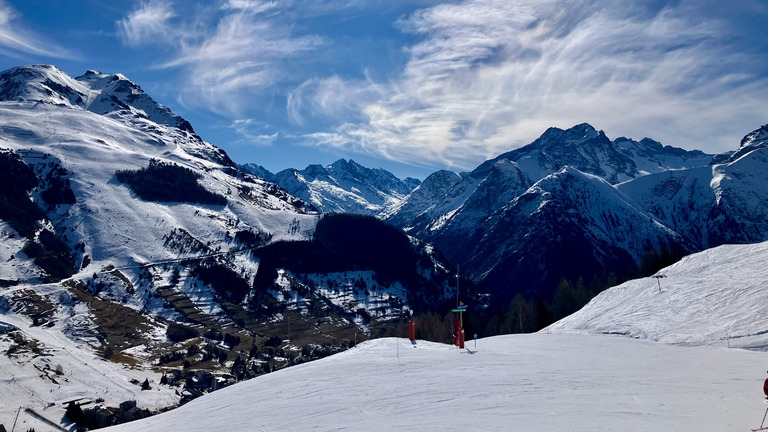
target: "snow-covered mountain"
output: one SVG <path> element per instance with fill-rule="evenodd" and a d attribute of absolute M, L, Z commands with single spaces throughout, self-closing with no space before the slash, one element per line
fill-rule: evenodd
<path fill-rule="evenodd" d="M 303 170 L 287 169 L 274 174 L 255 164 L 246 164 L 240 167 L 245 171 L 277 184 L 292 194 L 311 204 L 322 213 L 347 213 L 377 215 L 396 205 L 420 183 L 417 179 L 407 178 L 402 181 L 386 170 L 366 168 L 352 160 L 341 159 L 328 166 L 311 165 Z"/>
<path fill-rule="evenodd" d="M 643 177 L 618 185 L 618 189 L 633 199 L 640 207 L 696 245 L 699 250 L 727 243 L 751 243 L 768 239 L 768 175 L 768 134 L 765 126 L 749 134 L 742 140 L 740 148 L 721 163 L 697 168 L 663 172 Z"/>
<path fill-rule="evenodd" d="M 646 264 L 663 256 L 665 260 L 728 242 L 749 243 L 768 239 L 766 228 L 768 195 L 764 149 L 766 141 L 765 127 L 747 135 L 736 153 L 717 156 L 666 146 L 647 138 L 637 141 L 622 137 L 613 141 L 586 123 L 567 130 L 551 128 L 531 144 L 485 162 L 469 173 L 438 172 L 429 177 L 385 217 L 387 221 L 403 228 L 410 234 L 435 244 L 448 258 L 480 285 L 480 289 L 507 301 L 518 292 L 550 299 L 561 279 L 574 282 L 581 277 L 588 284 L 594 278 L 620 278 L 651 269 Z"/>
<path fill-rule="evenodd" d="M 605 291 L 580 312 L 534 335 L 513 335 L 479 339 L 464 350 L 419 340 L 414 347 L 407 339 L 388 338 L 369 341 L 343 353 L 308 364 L 293 367 L 208 395 L 170 412 L 114 428 L 119 432 L 154 430 L 195 432 L 216 429 L 225 418 L 229 431 L 310 429 L 324 431 L 347 429 L 385 432 L 394 429 L 503 431 L 512 429 L 550 431 L 746 430 L 759 427 L 766 407 L 762 387 L 765 376 L 766 293 L 762 285 L 767 276 L 768 243 L 753 245 L 724 246 L 693 255 L 660 272 L 661 292 L 654 277 L 635 280 Z"/>
<path fill-rule="evenodd" d="M 480 225 L 473 237 L 464 239 L 462 234 L 456 237 L 441 236 L 434 241 L 439 246 L 459 243 L 465 246 L 446 256 L 462 263 L 462 270 L 490 287 L 501 287 L 490 292 L 508 303 L 514 294 L 521 292 L 531 297 L 551 298 L 554 289 L 563 278 L 574 281 L 581 277 L 589 283 L 592 276 L 603 274 L 608 269 L 619 275 L 633 269 L 646 251 L 688 251 L 693 248 L 675 232 L 657 221 L 648 213 L 639 210 L 633 202 L 601 178 L 586 174 L 568 166 L 558 172 L 544 178 L 496 212 L 496 219 L 488 227 Z M 460 230 L 452 230 L 448 223 L 446 234 Z"/>
<path fill-rule="evenodd" d="M 75 375 L 94 371 L 116 377 L 110 382 L 122 382 L 141 374 L 124 372 L 119 363 L 179 370 L 204 393 L 219 382 L 190 376 L 194 370 L 228 371 L 238 378 L 317 358 L 386 331 L 415 307 L 437 303 L 450 294 L 451 270 L 431 248 L 372 218 L 344 220 L 320 216 L 312 206 L 277 185 L 241 171 L 223 151 L 198 137 L 189 123 L 160 104 L 125 77 L 91 71 L 74 79 L 53 66 L 26 66 L 0 72 L 0 294 L 0 321 L 11 323 L 0 360 L 0 381 L 16 385 L 15 375 L 25 379 L 13 395 L 28 394 L 30 399 L 21 405 L 35 409 L 80 398 L 102 398 L 114 405 L 134 396 L 136 385 L 111 394 L 89 394 L 88 378 Z M 398 250 L 396 271 L 374 255 L 360 253 L 360 242 L 381 241 L 379 251 Z M 336 233 L 345 223 L 364 232 L 351 243 Z M 6 424 L 18 406 L 0 399 L 0 423 Z M 46 397 L 26 392 L 39 381 L 58 383 L 61 388 L 44 387 Z M 75 358 L 87 363 L 109 359 L 117 363 L 97 368 L 74 367 Z M 71 385 L 57 375 L 54 360 L 61 362 Z M 159 373 L 147 371 L 145 377 L 157 379 Z M 172 394 L 164 401 L 180 399 Z"/>
<path fill-rule="evenodd" d="M 197 137 L 188 121 L 173 113 L 166 107 L 156 102 L 137 85 L 120 74 L 105 74 L 95 71 L 88 71 L 82 76 L 73 79 L 54 66 L 46 65 L 39 65 L 32 67 L 19 67 L 4 71 L 0 77 L 0 101 L 11 102 L 28 102 L 50 104 L 58 107 L 81 108 L 88 111 L 133 127 L 156 139 L 156 144 L 161 145 L 166 138 L 159 136 L 169 131 L 179 130 L 180 135 L 176 141 L 189 154 L 213 161 L 221 165 L 235 166 L 225 152 Z M 171 129 L 158 129 L 157 125 L 167 126 Z"/>
<path fill-rule="evenodd" d="M 486 209 L 488 214 L 509 202 L 532 185 L 547 176 L 554 174 L 566 166 L 600 177 L 612 184 L 642 176 L 650 173 L 705 166 L 712 162 L 713 156 L 697 151 L 688 151 L 670 146 L 666 146 L 647 138 L 638 142 L 623 137 L 611 142 L 602 131 L 597 131 L 589 124 L 580 124 L 566 130 L 551 128 L 531 144 L 504 154 L 483 163 L 470 173 L 457 174 L 448 172 L 438 172 L 428 177 L 399 205 L 384 215 L 385 219 L 418 236 L 424 236 L 443 227 L 446 219 L 453 218 L 459 209 L 481 201 L 477 199 L 473 201 L 469 197 L 492 197 L 493 204 Z M 506 186 L 500 172 L 515 172 Z"/>

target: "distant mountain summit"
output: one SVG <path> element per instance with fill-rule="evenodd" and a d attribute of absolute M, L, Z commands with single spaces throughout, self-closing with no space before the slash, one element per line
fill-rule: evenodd
<path fill-rule="evenodd" d="M 602 131 L 598 131 L 589 124 L 584 123 L 565 130 L 557 128 L 549 128 L 537 140 L 526 146 L 501 155 L 480 165 L 476 171 L 482 172 L 499 160 L 509 160 L 517 163 L 533 183 L 565 166 L 570 166 L 583 172 L 601 177 L 611 183 L 617 183 L 637 176 L 637 169 L 631 158 L 621 153 L 606 136 Z"/>
<path fill-rule="evenodd" d="M 341 159 L 328 166 L 311 165 L 303 170 L 287 169 L 274 174 L 255 164 L 242 165 L 243 170 L 278 184 L 292 194 L 310 203 L 322 213 L 351 213 L 371 215 L 377 215 L 396 205 L 419 184 L 418 180 L 411 178 L 401 180 L 386 170 L 366 168 L 352 160 Z"/>
<path fill-rule="evenodd" d="M 695 167 L 709 164 L 714 157 L 697 150 L 691 151 L 663 145 L 647 137 L 638 142 L 624 137 L 611 141 L 603 131 L 598 131 L 589 124 L 583 123 L 566 130 L 550 128 L 531 144 L 503 154 L 480 165 L 477 170 L 481 171 L 497 161 L 505 159 L 516 162 L 533 183 L 565 166 L 570 166 L 583 172 L 601 177 L 610 183 L 614 184 L 654 172 Z"/>

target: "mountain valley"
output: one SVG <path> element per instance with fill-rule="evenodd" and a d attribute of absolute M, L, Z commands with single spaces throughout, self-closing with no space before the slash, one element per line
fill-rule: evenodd
<path fill-rule="evenodd" d="M 484 336 L 537 331 L 579 310 L 610 287 L 629 280 L 643 280 L 684 257 L 732 243 L 755 244 L 768 240 L 768 125 L 746 135 L 736 150 L 718 156 L 666 146 L 651 139 L 610 138 L 585 122 L 567 129 L 550 128 L 532 143 L 490 159 L 469 172 L 437 171 L 423 180 L 400 179 L 385 170 L 366 168 L 349 159 L 274 174 L 254 163 L 236 164 L 224 151 L 199 137 L 190 123 L 153 99 L 125 76 L 90 71 L 74 79 L 52 65 L 18 67 L 0 73 L 0 373 L 0 380 L 13 389 L 0 398 L 0 424 L 7 426 L 24 409 L 28 420 L 74 401 L 86 407 L 137 400 L 143 407 L 168 408 L 234 383 L 344 351 L 370 339 L 405 335 L 407 320 L 416 321 L 420 339 L 449 343 L 451 336 L 451 309 L 461 301 L 468 305 L 466 331 Z M 583 330 L 592 333 L 625 332 L 603 324 Z M 565 320 L 551 329 L 578 329 L 587 324 Z M 88 374 L 106 377 L 96 386 Z M 633 337 L 648 330 L 626 330 Z"/>

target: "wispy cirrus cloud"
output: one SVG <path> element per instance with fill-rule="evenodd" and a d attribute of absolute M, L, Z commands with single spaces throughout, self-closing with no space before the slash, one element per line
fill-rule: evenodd
<path fill-rule="evenodd" d="M 127 16 L 116 23 L 117 33 L 124 44 L 136 46 L 146 43 L 155 43 L 159 37 L 163 40 L 167 40 L 174 32 L 170 27 L 170 20 L 174 18 L 176 14 L 173 9 L 173 4 L 167 1 L 155 0 L 144 1 Z"/>
<path fill-rule="evenodd" d="M 323 43 L 322 37 L 314 35 L 294 35 L 290 23 L 285 23 L 279 13 L 274 11 L 279 5 L 273 1 L 243 0 L 229 0 L 214 7 L 189 8 L 182 13 L 175 10 L 186 5 L 154 0 L 143 4 L 117 24 L 125 44 L 149 44 L 154 37 L 162 36 L 171 44 L 170 56 L 154 66 L 160 69 L 174 69 L 180 71 L 182 79 L 179 91 L 179 101 L 186 106 L 204 107 L 225 116 L 240 117 L 246 106 L 263 102 L 263 96 L 285 80 L 287 75 L 292 73 L 286 62 L 314 49 Z"/>
<path fill-rule="evenodd" d="M 238 135 L 242 137 L 242 141 L 250 145 L 265 146 L 269 146 L 273 144 L 278 137 L 278 133 L 264 133 L 269 129 L 269 125 L 259 124 L 255 119 L 235 119 L 230 126 Z"/>
<path fill-rule="evenodd" d="M 4 1 L 0 0 L 0 55 L 16 58 L 24 58 L 27 54 L 36 55 L 40 55 L 57 59 L 73 57 L 73 53 L 46 37 L 27 28 L 20 22 L 21 18 L 17 12 Z"/>
<path fill-rule="evenodd" d="M 168 49 L 154 67 L 178 72 L 178 99 L 184 106 L 207 109 L 232 119 L 230 127 L 241 136 L 262 144 L 283 141 L 331 149 L 336 153 L 364 153 L 423 166 L 472 168 L 485 159 L 532 141 L 550 126 L 567 127 L 587 121 L 612 136 L 651 137 L 668 144 L 717 152 L 734 148 L 740 135 L 766 122 L 764 102 L 768 97 L 768 58 L 751 50 L 744 34 L 763 31 L 754 16 L 768 17 L 767 8 L 758 1 L 740 0 L 725 7 L 716 0 L 684 0 L 664 2 L 630 2 L 571 0 L 470 0 L 443 2 L 423 1 L 394 6 L 391 2 L 347 0 L 226 0 L 196 3 L 146 0 L 116 25 L 126 45 L 145 46 L 162 39 Z M 372 17 L 384 10 L 397 17 L 382 27 Z M 752 17 L 745 29 L 737 18 Z M 376 29 L 365 34 L 367 23 Z"/>
<path fill-rule="evenodd" d="M 683 1 L 657 8 L 613 2 L 471 0 L 458 4 L 445 4 L 417 11 L 398 23 L 402 30 L 422 38 L 408 47 L 410 57 L 400 76 L 391 82 L 383 97 L 361 106 L 364 122 L 343 122 L 334 129 L 308 135 L 309 142 L 384 155 L 393 159 L 470 169 L 483 159 L 531 142 L 550 126 L 568 127 L 586 121 L 614 135 L 651 136 L 672 145 L 715 151 L 731 150 L 738 142 L 737 137 L 766 122 L 764 101 L 768 94 L 765 59 L 757 58 L 730 42 L 728 35 L 734 32 L 733 24 L 716 16 L 702 15 L 700 3 Z M 305 93 L 308 101 L 319 96 Z"/>
<path fill-rule="evenodd" d="M 211 36 L 199 42 L 185 45 L 175 58 L 163 64 L 162 68 L 183 68 L 186 79 L 187 91 L 182 95 L 186 103 L 204 103 L 220 112 L 238 114 L 246 107 L 254 103 L 265 90 L 269 93 L 272 87 L 279 85 L 293 72 L 288 64 L 289 60 L 312 50 L 323 43 L 321 38 L 316 36 L 293 36 L 289 29 L 259 18 L 259 14 L 247 11 L 242 13 L 228 15 L 221 18 Z"/>
<path fill-rule="evenodd" d="M 223 9 L 244 10 L 256 13 L 263 12 L 274 8 L 278 6 L 277 2 L 273 1 L 247 0 L 228 0 L 226 4 L 223 7 Z"/>

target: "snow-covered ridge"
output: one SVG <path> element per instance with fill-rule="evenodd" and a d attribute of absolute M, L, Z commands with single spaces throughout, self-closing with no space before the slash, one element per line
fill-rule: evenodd
<path fill-rule="evenodd" d="M 726 243 L 747 243 L 768 240 L 768 179 L 764 176 L 768 163 L 764 148 L 768 138 L 764 127 L 746 135 L 738 152 L 714 157 L 705 153 L 666 146 L 648 138 L 637 141 L 623 137 L 612 140 L 586 123 L 564 130 L 552 127 L 530 145 L 503 154 L 482 164 L 468 174 L 441 172 L 429 177 L 386 216 L 386 220 L 404 229 L 410 234 L 433 243 L 485 289 L 492 290 L 523 290 L 530 295 L 541 285 L 548 294 L 554 290 L 558 277 L 591 279 L 594 274 L 613 272 L 621 274 L 640 262 L 646 251 L 667 249 L 677 256 Z M 573 265 L 564 274 L 547 279 L 553 271 L 552 263 L 574 262 L 573 255 L 597 258 L 588 265 Z M 565 168 L 601 178 L 619 194 L 606 194 L 600 182 L 583 182 L 559 172 Z M 526 203 L 529 199 L 560 209 L 544 218 Z M 564 238 L 572 238 L 566 248 L 548 248 L 547 244 L 557 243 Z M 531 265 L 520 264 L 529 258 Z M 614 229 L 620 225 L 626 230 Z"/>
<path fill-rule="evenodd" d="M 137 85 L 121 74 L 104 74 L 97 71 L 89 70 L 83 75 L 73 79 L 55 66 L 45 65 L 37 65 L 13 68 L 3 72 L 0 76 L 0 88 L 4 88 L 0 96 L 1 101 L 21 101 L 49 103 L 82 108 L 100 115 L 115 114 L 121 110 L 130 112 L 136 116 L 149 119 L 155 123 L 179 128 L 190 132 L 194 132 L 188 122 L 172 112 L 166 107 L 156 102 Z"/>

